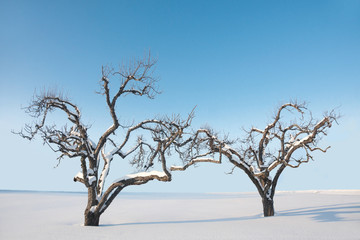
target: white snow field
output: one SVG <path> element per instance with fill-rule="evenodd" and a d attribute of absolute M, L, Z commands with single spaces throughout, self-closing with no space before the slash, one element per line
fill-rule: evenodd
<path fill-rule="evenodd" d="M 183 239 L 297 239 L 360 239 L 360 190 L 330 190 L 324 191 L 278 192 L 275 197 L 275 206 L 276 216 L 266 218 L 262 217 L 262 207 L 260 197 L 255 193 L 184 194 L 128 193 L 120 193 L 118 197 L 102 216 L 99 227 L 82 227 L 83 213 L 87 198 L 86 194 L 0 191 L 0 239 L 4 240 L 11 239 L 84 239 L 88 240 L 109 239 L 129 239 L 133 240 L 142 239 Z"/>

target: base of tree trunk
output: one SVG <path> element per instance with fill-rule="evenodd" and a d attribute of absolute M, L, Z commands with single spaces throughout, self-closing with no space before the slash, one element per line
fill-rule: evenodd
<path fill-rule="evenodd" d="M 274 216 L 274 203 L 272 199 L 270 199 L 264 198 L 262 201 L 263 205 L 263 209 L 264 217 L 273 216 Z"/>
<path fill-rule="evenodd" d="M 99 224 L 100 216 L 89 212 L 90 213 L 85 214 L 85 219 L 84 226 L 99 226 Z"/>

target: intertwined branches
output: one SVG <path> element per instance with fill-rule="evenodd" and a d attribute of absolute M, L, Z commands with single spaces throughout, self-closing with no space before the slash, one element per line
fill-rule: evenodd
<path fill-rule="evenodd" d="M 318 143 L 322 136 L 327 135 L 327 129 L 331 127 L 333 121 L 336 121 L 337 117 L 334 112 L 325 115 L 320 121 L 313 118 L 311 113 L 307 108 L 305 103 L 295 103 L 283 104 L 276 114 L 273 121 L 263 129 L 253 128 L 248 132 L 247 139 L 243 142 L 245 147 L 241 149 L 246 162 L 256 163 L 253 171 L 257 171 L 260 175 L 264 170 L 269 172 L 274 169 L 280 164 L 295 168 L 308 161 L 312 158 L 311 152 L 318 150 L 325 152 L 328 148 L 325 149 L 318 147 Z M 285 110 L 296 117 L 287 122 L 281 121 Z M 305 156 L 295 156 L 296 151 L 305 150 Z"/>
<path fill-rule="evenodd" d="M 122 157 L 126 155 L 130 152 L 134 152 L 137 148 L 137 152 L 134 155 L 131 163 L 137 167 L 141 172 L 138 174 L 128 175 L 113 182 L 104 194 L 104 198 L 100 202 L 98 208 L 95 209 L 101 213 L 106 209 L 109 204 L 122 189 L 130 185 L 139 185 L 144 184 L 151 180 L 156 179 L 160 181 L 171 181 L 171 173 L 167 165 L 166 156 L 170 154 L 175 147 L 173 146 L 183 141 L 182 134 L 184 133 L 185 129 L 189 127 L 193 118 L 193 112 L 191 112 L 186 120 L 181 120 L 179 116 L 174 116 L 171 118 L 165 117 L 159 120 L 148 120 L 136 125 L 129 129 L 126 138 L 133 131 L 136 129 L 141 129 L 151 133 L 152 143 L 146 142 L 142 138 L 138 138 L 137 143 L 129 152 L 125 154 L 121 152 L 121 145 L 117 147 L 105 156 L 104 159 L 106 163 L 104 166 L 103 173 L 106 173 L 110 163 L 114 155 L 117 154 Z M 148 172 L 149 169 L 153 167 L 155 160 L 161 163 L 162 172 Z M 102 193 L 101 184 L 98 193 Z M 101 174 L 100 181 L 103 179 Z"/>
<path fill-rule="evenodd" d="M 114 133 L 120 125 L 116 112 L 115 107 L 118 100 L 121 95 L 125 95 L 130 94 L 141 96 L 146 96 L 152 99 L 159 92 L 156 87 L 157 79 L 153 77 L 153 68 L 156 63 L 156 60 L 152 59 L 150 55 L 148 57 L 141 60 L 138 60 L 126 67 L 122 66 L 118 71 L 108 67 L 102 67 L 102 77 L 100 81 L 101 85 L 101 90 L 99 93 L 105 96 L 106 101 L 113 123 L 109 128 L 101 137 L 95 151 L 96 156 L 99 154 L 107 139 L 110 134 Z M 117 78 L 120 82 L 120 86 L 113 96 L 111 95 L 109 85 L 111 78 Z"/>
<path fill-rule="evenodd" d="M 80 122 L 81 114 L 78 107 L 60 94 L 53 91 L 44 92 L 34 96 L 29 106 L 25 110 L 29 115 L 35 119 L 35 122 L 31 124 L 26 124 L 23 130 L 17 134 L 31 141 L 36 135 L 40 135 L 44 142 L 48 144 L 55 152 L 60 152 L 59 160 L 65 156 L 72 158 L 75 157 L 86 156 L 91 154 L 93 146 L 88 140 L 87 131 L 87 127 Z M 73 125 L 69 127 L 66 125 L 59 128 L 55 125 L 47 125 L 46 120 L 49 114 L 55 110 L 59 110 L 66 113 L 68 121 Z"/>

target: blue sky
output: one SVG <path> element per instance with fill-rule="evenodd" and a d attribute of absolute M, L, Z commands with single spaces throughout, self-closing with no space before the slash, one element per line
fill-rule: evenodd
<path fill-rule="evenodd" d="M 104 109 L 105 103 L 103 98 L 95 93 L 98 88 L 102 65 L 116 66 L 135 57 L 141 57 L 150 50 L 153 56 L 158 58 L 156 73 L 160 78 L 159 86 L 163 93 L 154 100 L 132 98 L 118 105 L 124 120 L 140 120 L 157 115 L 177 113 L 184 115 L 197 105 L 194 129 L 207 124 L 222 132 L 230 132 L 234 136 L 241 135 L 242 127 L 264 127 L 279 104 L 295 99 L 307 101 L 315 116 L 321 117 L 323 112 L 338 107 L 342 117 L 337 125 L 332 128 L 322 143 L 333 146 L 327 154 L 315 154 L 315 161 L 296 169 L 289 169 L 283 174 L 278 186 L 278 190 L 333 189 L 359 189 L 360 185 L 356 178 L 360 165 L 360 161 L 357 151 L 360 126 L 360 1 L 136 1 L 12 1 L 2 0 L 0 4 L 0 141 L 2 173 L 0 177 L 0 189 L 21 189 L 83 191 L 83 186 L 72 181 L 73 176 L 79 171 L 78 160 L 66 159 L 54 170 L 56 155 L 39 141 L 30 143 L 10 133 L 12 129 L 18 130 L 29 120 L 21 108 L 27 105 L 35 89 L 56 88 L 67 94 L 82 109 L 85 122 L 91 124 L 95 136 L 107 128 L 110 121 Z M 229 176 L 224 174 L 232 168 L 226 163 L 221 166 L 205 164 L 182 173 L 176 173 L 171 183 L 154 182 L 140 187 L 133 187 L 130 191 L 191 192 L 219 192 L 256 191 L 253 185 L 240 170 Z M 130 169 L 118 167 L 119 173 L 113 172 L 115 178 L 129 173 Z"/>

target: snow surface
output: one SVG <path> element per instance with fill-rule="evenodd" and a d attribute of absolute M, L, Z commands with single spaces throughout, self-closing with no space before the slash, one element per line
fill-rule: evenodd
<path fill-rule="evenodd" d="M 134 178 L 139 177 L 147 177 L 152 176 L 165 177 L 166 175 L 166 173 L 164 172 L 153 170 L 155 171 L 145 172 L 140 172 L 132 174 L 124 175 L 126 176 L 117 179 L 112 182 L 116 183 L 114 182 L 120 182 L 120 181 Z"/>
<path fill-rule="evenodd" d="M 88 176 L 88 181 L 90 185 L 96 180 L 96 177 L 94 176 Z"/>
<path fill-rule="evenodd" d="M 75 178 L 78 178 L 76 177 L 83 179 L 84 179 L 83 176 L 83 175 L 82 171 L 80 171 L 76 174 Z"/>
<path fill-rule="evenodd" d="M 165 193 L 161 194 L 151 193 L 120 193 L 118 197 L 101 217 L 101 227 L 82 227 L 83 217 L 83 210 L 87 201 L 87 194 L 19 192 L 0 191 L 0 239 L 85 239 L 89 240 L 108 239 L 162 239 L 166 240 L 189 239 L 319 239 L 360 239 L 360 190 L 278 192 L 275 199 L 276 216 L 265 218 L 261 215 L 262 207 L 260 197 L 255 193 L 230 193 L 194 194 Z"/>
<path fill-rule="evenodd" d="M 161 177 L 165 177 L 166 175 L 166 173 L 164 172 L 157 171 L 153 170 L 155 171 L 145 172 L 141 172 L 133 174 L 126 175 L 125 178 L 129 178 L 142 177 L 146 177 L 155 175 Z"/>

